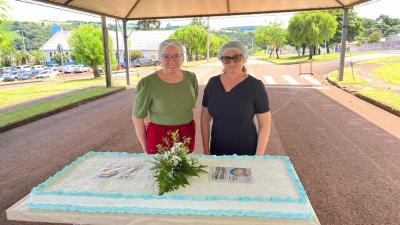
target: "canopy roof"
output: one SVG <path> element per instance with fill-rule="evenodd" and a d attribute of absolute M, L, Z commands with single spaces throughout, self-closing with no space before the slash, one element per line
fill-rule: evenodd
<path fill-rule="evenodd" d="M 233 15 L 259 13 L 269 13 L 314 10 L 340 8 L 350 8 L 358 4 L 366 2 L 371 0 L 33 0 L 45 3 L 105 16 L 125 20 L 132 20 L 155 19 L 167 18 L 216 16 L 219 15 Z"/>

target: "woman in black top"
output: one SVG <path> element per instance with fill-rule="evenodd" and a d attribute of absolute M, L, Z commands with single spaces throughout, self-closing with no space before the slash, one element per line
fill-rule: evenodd
<path fill-rule="evenodd" d="M 271 117 L 268 98 L 264 85 L 261 81 L 246 73 L 246 69 L 244 65 L 248 57 L 248 51 L 242 43 L 236 41 L 232 41 L 224 45 L 220 50 L 218 55 L 224 67 L 223 73 L 210 79 L 205 89 L 202 103 L 201 122 L 201 130 L 204 150 L 204 154 L 223 155 L 264 155 L 269 137 Z M 256 115 L 259 128 L 258 133 L 253 118 Z M 210 124 L 212 120 L 211 139 L 210 144 Z"/>

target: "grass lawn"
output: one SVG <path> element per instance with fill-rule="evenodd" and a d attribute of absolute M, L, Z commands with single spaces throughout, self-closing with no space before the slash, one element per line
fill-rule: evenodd
<path fill-rule="evenodd" d="M 0 108 L 2 108 L 20 103 L 29 101 L 40 98 L 63 93 L 67 92 L 81 89 L 93 86 L 105 86 L 104 78 L 97 78 L 99 79 L 91 78 L 86 78 L 88 79 L 71 80 L 63 82 L 64 81 L 60 81 L 41 83 L 32 83 L 32 85 L 28 85 L 20 87 L 11 88 L 0 90 Z"/>
<path fill-rule="evenodd" d="M 357 75 L 357 71 L 354 67 L 354 80 L 351 68 L 345 68 L 344 70 L 344 74 L 343 81 L 339 81 L 338 78 L 338 71 L 334 71 L 328 75 L 328 79 L 338 84 L 339 85 L 363 85 L 369 83 L 361 77 L 362 76 Z"/>
<path fill-rule="evenodd" d="M 14 123 L 34 116 L 54 110 L 77 102 L 96 96 L 108 93 L 117 89 L 119 89 L 122 87 L 114 87 L 110 88 L 102 87 L 94 87 L 92 88 L 86 89 L 62 96 L 59 98 L 54 99 L 29 106 L 13 110 L 0 114 L 0 127 L 4 127 L 5 125 Z"/>
<path fill-rule="evenodd" d="M 367 64 L 384 63 L 392 63 L 399 62 L 400 60 L 400 56 L 390 56 L 386 57 L 370 60 L 356 63 L 359 64 Z"/>
<path fill-rule="evenodd" d="M 308 56 L 308 55 L 303 56 L 291 55 L 282 55 L 284 56 L 280 56 L 280 59 L 272 58 L 268 58 L 268 56 L 265 56 L 261 59 L 277 64 L 291 64 L 296 63 L 309 61 Z M 317 55 L 313 56 L 312 62 L 313 61 L 321 61 L 333 59 L 339 59 L 340 55 L 340 53 L 328 53 L 330 54 L 325 54 Z M 380 52 L 353 52 L 351 53 L 346 53 L 346 57 L 358 55 L 371 54 L 378 53 Z"/>
<path fill-rule="evenodd" d="M 389 59 L 386 64 L 375 69 L 372 72 L 373 75 L 391 84 L 398 85 L 400 85 L 400 56 L 395 63 L 393 60 L 394 59 Z"/>
<path fill-rule="evenodd" d="M 360 94 L 382 103 L 391 107 L 395 109 L 400 110 L 400 94 L 397 93 L 393 91 L 386 89 L 366 88 L 362 90 L 357 93 Z"/>

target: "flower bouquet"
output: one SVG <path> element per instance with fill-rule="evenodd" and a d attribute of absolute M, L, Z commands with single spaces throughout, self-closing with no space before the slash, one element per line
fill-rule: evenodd
<path fill-rule="evenodd" d="M 199 173 L 207 171 L 203 170 L 206 166 L 199 164 L 198 160 L 190 156 L 188 145 L 190 142 L 190 138 L 184 138 L 180 139 L 178 130 L 169 133 L 171 139 L 164 137 L 163 140 L 164 145 L 157 145 L 157 149 L 159 154 L 155 156 L 153 163 L 152 171 L 154 172 L 154 176 L 158 184 L 159 191 L 159 195 L 176 190 L 181 186 L 189 185 L 188 178 L 192 176 L 199 176 Z"/>

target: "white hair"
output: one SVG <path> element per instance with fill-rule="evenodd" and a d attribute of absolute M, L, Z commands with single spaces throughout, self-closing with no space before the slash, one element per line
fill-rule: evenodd
<path fill-rule="evenodd" d="M 160 60 L 161 58 L 161 56 L 165 48 L 169 47 L 170 46 L 174 46 L 178 48 L 180 51 L 182 55 L 183 53 L 183 48 L 182 44 L 178 41 L 177 40 L 167 39 L 160 43 L 158 50 L 158 55 Z M 183 57 L 182 58 L 183 60 Z"/>
<path fill-rule="evenodd" d="M 222 46 L 219 51 L 218 56 L 219 60 L 221 60 L 221 58 L 226 51 L 231 49 L 235 49 L 235 50 L 239 51 L 243 58 L 243 62 L 246 62 L 248 58 L 249 54 L 247 49 L 241 42 L 237 41 L 230 41 Z"/>

